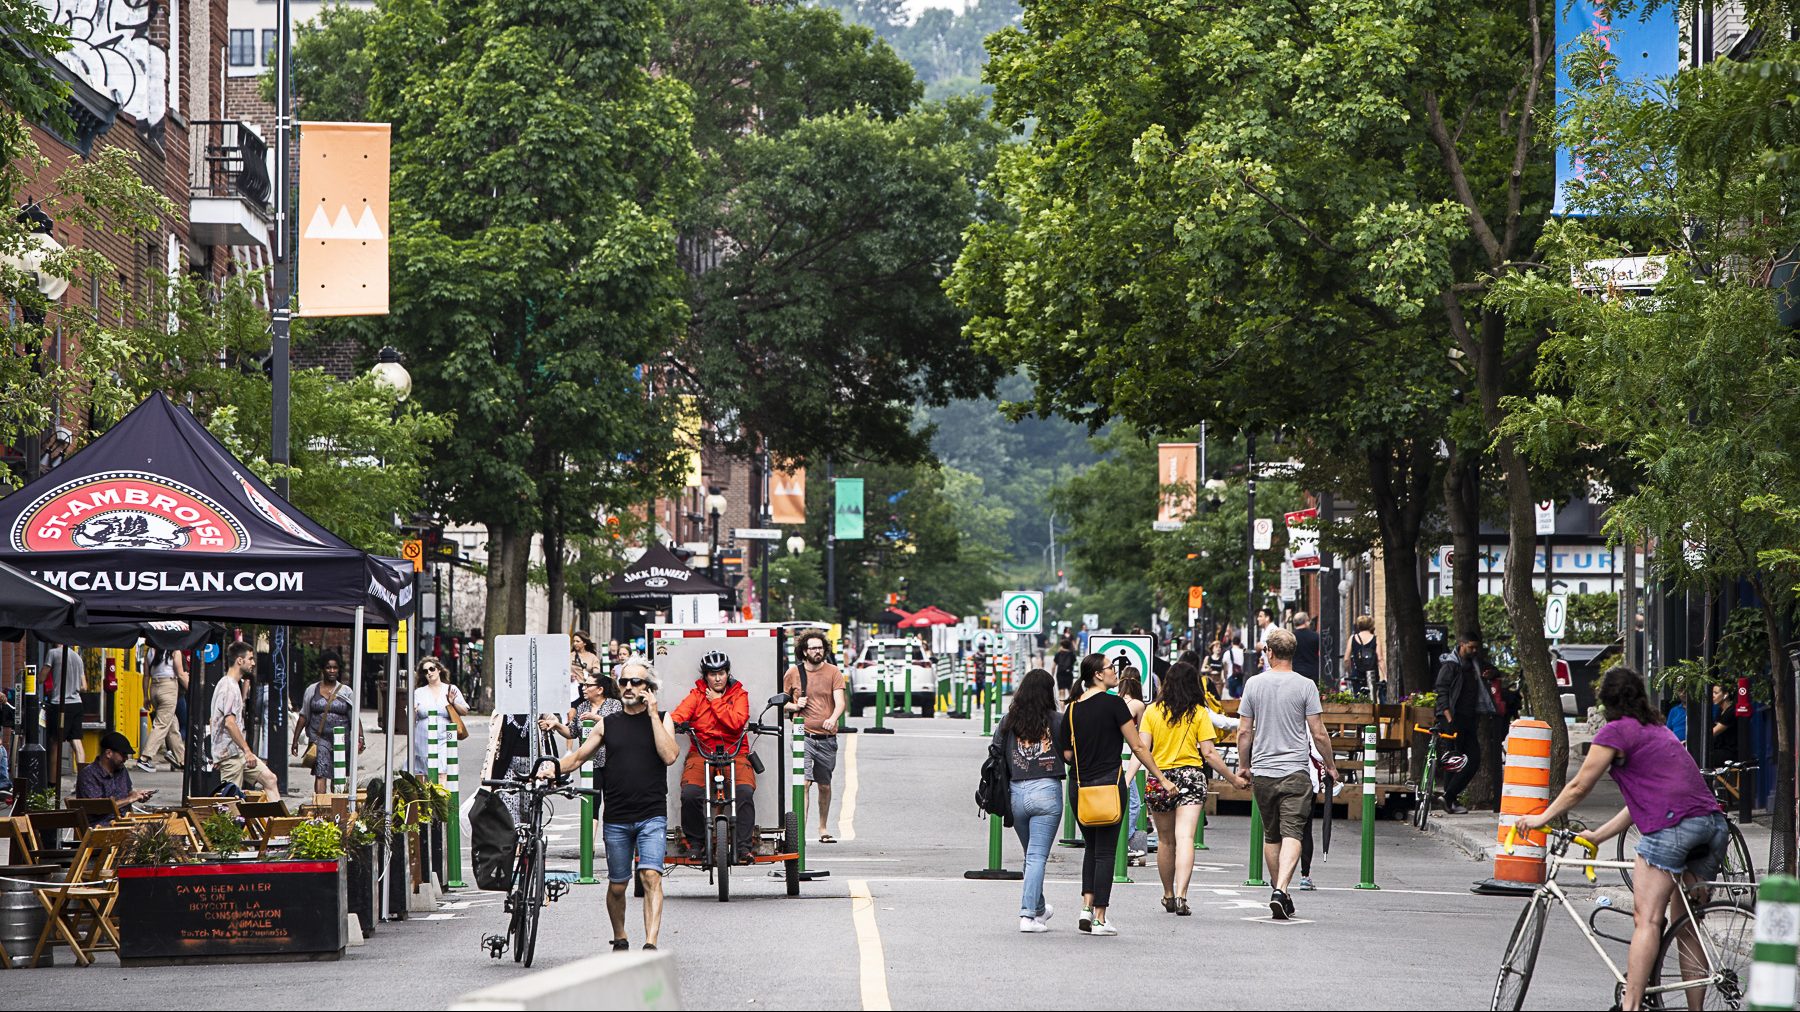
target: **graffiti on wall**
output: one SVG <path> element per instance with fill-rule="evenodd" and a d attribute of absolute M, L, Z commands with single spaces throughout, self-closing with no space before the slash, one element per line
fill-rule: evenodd
<path fill-rule="evenodd" d="M 160 12 L 161 0 L 39 0 L 51 13 L 54 20 L 68 28 L 72 48 L 57 55 L 59 61 L 97 91 L 116 100 L 124 112 L 146 125 L 161 121 L 166 113 L 168 60 L 166 50 L 151 41 L 151 27 Z"/>

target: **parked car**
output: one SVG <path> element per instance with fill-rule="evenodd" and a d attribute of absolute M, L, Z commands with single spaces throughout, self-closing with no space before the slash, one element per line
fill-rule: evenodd
<path fill-rule="evenodd" d="M 851 716 L 861 717 L 865 708 L 874 706 L 877 696 L 877 680 L 884 660 L 886 665 L 890 706 L 914 710 L 926 716 L 933 715 L 936 698 L 936 674 L 932 659 L 918 640 L 907 637 L 877 637 L 868 640 L 847 674 L 851 688 L 849 706 Z M 905 700 L 907 672 L 911 672 L 911 698 Z"/>

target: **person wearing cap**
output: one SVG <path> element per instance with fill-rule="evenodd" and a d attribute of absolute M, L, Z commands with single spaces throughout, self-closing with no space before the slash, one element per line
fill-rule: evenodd
<path fill-rule="evenodd" d="M 736 810 L 735 859 L 740 863 L 749 863 L 754 835 L 754 806 L 755 772 L 750 763 L 751 748 L 743 733 L 749 720 L 749 699 L 747 689 L 731 675 L 729 656 L 715 650 L 704 655 L 700 664 L 701 675 L 692 689 L 670 715 L 678 731 L 685 724 L 691 743 L 681 777 L 681 824 L 688 850 L 700 853 L 708 827 L 704 807 L 709 774 L 703 753 L 723 748 L 734 757 Z"/>
<path fill-rule="evenodd" d="M 77 777 L 75 793 L 76 798 L 109 798 L 117 800 L 121 814 L 129 805 L 146 800 L 154 794 L 154 790 L 134 790 L 127 766 L 135 751 L 127 738 L 118 732 L 112 731 L 101 736 L 99 743 L 99 754 L 95 761 L 82 767 Z M 93 818 L 93 825 L 101 825 L 112 820 L 107 815 Z"/>
<path fill-rule="evenodd" d="M 661 686 L 649 661 L 633 656 L 617 669 L 616 682 L 621 692 L 622 709 L 603 718 L 587 735 L 581 745 L 561 757 L 555 767 L 558 774 L 570 774 L 592 758 L 603 744 L 607 750 L 607 770 L 603 785 L 602 827 L 608 873 L 607 911 L 612 930 L 611 948 L 617 952 L 630 948 L 625 928 L 626 891 L 634 872 L 643 889 L 644 949 L 657 949 L 663 903 L 662 883 L 666 845 L 667 767 L 675 763 L 679 755 L 672 724 L 657 708 L 657 693 Z M 549 776 L 548 766 L 537 775 Z"/>

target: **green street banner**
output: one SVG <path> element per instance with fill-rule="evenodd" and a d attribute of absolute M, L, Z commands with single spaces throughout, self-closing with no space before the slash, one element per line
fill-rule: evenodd
<path fill-rule="evenodd" d="M 841 540 L 861 540 L 864 536 L 864 480 L 859 478 L 835 478 L 835 537 Z"/>

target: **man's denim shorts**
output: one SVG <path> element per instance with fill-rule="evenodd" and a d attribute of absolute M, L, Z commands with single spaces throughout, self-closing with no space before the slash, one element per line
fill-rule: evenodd
<path fill-rule="evenodd" d="M 1718 872 L 1729 841 L 1726 819 L 1722 813 L 1715 812 L 1704 815 L 1691 816 L 1676 824 L 1642 837 L 1636 847 L 1637 853 L 1651 866 L 1679 875 L 1685 871 L 1704 881 L 1712 879 Z"/>
<path fill-rule="evenodd" d="M 657 816 L 640 822 L 628 823 L 603 823 L 603 835 L 609 883 L 624 883 L 632 880 L 634 859 L 637 871 L 651 870 L 663 874 L 667 842 L 666 838 L 667 816 Z"/>

